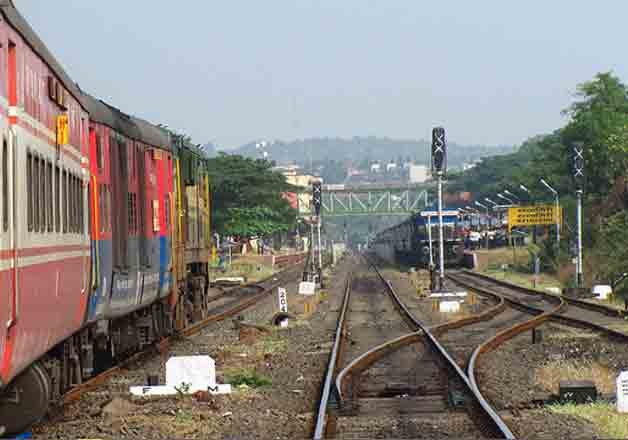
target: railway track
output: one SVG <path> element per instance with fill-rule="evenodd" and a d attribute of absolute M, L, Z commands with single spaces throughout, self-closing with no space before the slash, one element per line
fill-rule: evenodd
<path fill-rule="evenodd" d="M 612 338 L 627 341 L 628 337 L 627 326 L 624 318 L 625 312 L 599 304 L 590 303 L 585 301 L 551 294 L 518 286 L 467 270 L 448 275 L 450 279 L 460 285 L 487 295 L 501 295 L 515 307 L 527 307 L 531 313 L 547 312 L 550 307 L 546 305 L 552 303 L 557 306 L 548 317 L 549 320 L 568 325 L 600 332 Z"/>
<path fill-rule="evenodd" d="M 476 368 L 482 355 L 493 350 L 521 333 L 536 328 L 549 321 L 553 321 L 564 325 L 596 331 L 612 339 L 628 342 L 628 334 L 617 331 L 615 327 L 624 320 L 620 318 L 620 313 L 608 308 L 578 301 L 568 302 L 565 298 L 513 285 L 468 271 L 448 274 L 449 279 L 459 285 L 494 299 L 498 304 L 485 318 L 471 325 L 457 327 L 445 324 L 434 330 L 449 349 L 457 353 L 457 360 L 460 365 L 466 365 L 468 378 L 477 388 Z"/>
<path fill-rule="evenodd" d="M 228 290 L 212 297 L 208 298 L 209 309 L 207 315 L 199 321 L 188 326 L 176 334 L 165 339 L 156 344 L 151 345 L 127 358 L 111 368 L 78 385 L 65 393 L 62 399 L 62 404 L 66 405 L 76 401 L 84 394 L 103 384 L 120 372 L 123 368 L 149 358 L 159 353 L 165 353 L 172 344 L 182 337 L 188 337 L 198 333 L 212 323 L 234 316 L 265 298 L 279 285 L 288 280 L 293 280 L 301 275 L 302 268 L 299 262 L 257 283 L 250 284 Z"/>
<path fill-rule="evenodd" d="M 355 271 L 352 278 L 348 280 L 333 347 L 320 402 L 314 438 L 432 438 L 436 436 L 483 438 L 514 438 L 506 425 L 484 400 L 454 359 L 426 326 L 414 318 L 399 296 L 373 265 L 371 272 Z"/>

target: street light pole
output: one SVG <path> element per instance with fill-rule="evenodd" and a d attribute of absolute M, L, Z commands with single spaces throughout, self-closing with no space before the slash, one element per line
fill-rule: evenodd
<path fill-rule="evenodd" d="M 433 254 L 432 233 L 431 216 L 428 212 L 428 231 L 429 251 L 429 263 L 430 267 L 433 267 L 434 263 Z"/>
<path fill-rule="evenodd" d="M 507 197 L 500 193 L 498 193 L 497 196 L 502 199 L 509 203 L 510 204 L 514 206 L 518 204 L 513 200 Z"/>
<path fill-rule="evenodd" d="M 583 282 L 583 268 L 582 245 L 582 200 L 583 190 L 577 190 L 577 228 L 578 232 L 577 237 L 577 268 L 577 286 L 582 288 Z"/>
<path fill-rule="evenodd" d="M 584 155 L 584 148 L 582 143 L 578 142 L 573 144 L 573 163 L 574 179 L 576 187 L 577 201 L 577 226 L 578 230 L 577 241 L 578 254 L 577 259 L 577 286 L 582 289 L 583 286 L 583 268 L 582 245 L 582 227 L 582 199 L 585 181 L 584 168 L 585 164 Z"/>
<path fill-rule="evenodd" d="M 553 194 L 555 198 L 556 214 L 556 233 L 557 247 L 560 251 L 560 237 L 561 239 L 560 232 L 560 204 L 558 192 L 547 183 L 544 179 L 540 179 L 540 182 Z"/>

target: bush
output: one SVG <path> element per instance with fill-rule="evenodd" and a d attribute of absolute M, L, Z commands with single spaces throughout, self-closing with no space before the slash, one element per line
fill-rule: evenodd
<path fill-rule="evenodd" d="M 254 371 L 243 371 L 226 377 L 226 382 L 230 384 L 235 387 L 242 385 L 246 385 L 253 388 L 268 386 L 272 384 L 272 382 L 270 378 L 260 375 Z"/>

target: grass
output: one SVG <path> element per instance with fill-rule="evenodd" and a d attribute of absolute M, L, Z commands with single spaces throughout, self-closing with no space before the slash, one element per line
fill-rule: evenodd
<path fill-rule="evenodd" d="M 226 382 L 232 385 L 233 387 L 237 387 L 241 385 L 245 385 L 249 387 L 254 388 L 262 387 L 271 385 L 272 383 L 271 379 L 265 376 L 263 376 L 252 370 L 244 369 L 246 370 L 238 370 L 230 374 L 227 374 L 225 378 Z"/>
<path fill-rule="evenodd" d="M 285 352 L 287 349 L 287 341 L 283 336 L 276 331 L 269 335 L 262 338 L 256 345 L 258 349 L 258 354 L 262 356 L 269 354 L 275 354 Z"/>
<path fill-rule="evenodd" d="M 573 360 L 565 360 L 551 361 L 538 368 L 535 373 L 535 382 L 554 394 L 559 394 L 559 381 L 564 380 L 590 380 L 594 382 L 599 392 L 606 394 L 615 392 L 615 380 L 617 376 L 617 372 L 598 362 L 585 359 L 575 359 Z"/>
<path fill-rule="evenodd" d="M 579 405 L 569 403 L 548 405 L 548 408 L 555 413 L 569 415 L 587 420 L 595 426 L 601 436 L 608 438 L 628 438 L 628 414 L 618 413 L 614 404 L 606 402 L 595 402 L 587 404 Z"/>
<path fill-rule="evenodd" d="M 528 288 L 532 288 L 533 274 L 517 272 L 510 270 L 504 271 L 489 265 L 490 267 L 480 273 L 499 279 L 507 281 L 520 286 Z M 561 287 L 560 281 L 552 275 L 541 273 L 537 284 L 536 289 L 543 290 L 548 287 Z"/>

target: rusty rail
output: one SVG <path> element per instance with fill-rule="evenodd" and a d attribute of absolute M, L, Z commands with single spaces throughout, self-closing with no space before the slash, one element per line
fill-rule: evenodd
<path fill-rule="evenodd" d="M 497 413 L 490 405 L 479 391 L 476 384 L 470 380 L 443 346 L 438 341 L 429 328 L 414 317 L 403 303 L 401 302 L 389 281 L 385 279 L 376 266 L 368 262 L 387 287 L 393 299 L 408 317 L 416 326 L 417 329 L 422 331 L 431 346 L 445 361 L 448 368 L 454 372 L 457 377 L 461 380 L 473 396 L 483 412 L 493 424 L 493 431 L 507 439 L 515 439 L 514 435 L 506 424 Z M 499 313 L 496 308 L 490 313 Z M 488 315 L 484 315 L 484 319 L 490 319 Z"/>
<path fill-rule="evenodd" d="M 251 287 L 258 286 L 261 288 L 261 292 L 242 302 L 238 302 L 233 307 L 216 314 L 208 317 L 183 329 L 176 334 L 163 339 L 130 356 L 107 370 L 74 387 L 68 391 L 62 396 L 61 400 L 64 405 L 75 401 L 79 399 L 83 393 L 87 392 L 104 383 L 111 377 L 121 371 L 124 367 L 151 355 L 157 350 L 160 353 L 165 352 L 168 348 L 177 338 L 190 336 L 199 332 L 213 322 L 218 322 L 236 314 L 250 307 L 265 297 L 282 282 L 274 283 L 266 288 L 260 285 L 269 281 L 276 277 L 284 274 L 297 265 L 295 264 L 255 284 L 249 284 L 241 287 Z"/>
<path fill-rule="evenodd" d="M 327 406 L 332 392 L 333 380 L 333 376 L 336 370 L 341 348 L 341 343 L 346 330 L 346 317 L 351 291 L 351 274 L 347 278 L 344 297 L 340 315 L 337 324 L 333 348 L 331 352 L 326 373 L 319 405 L 313 439 L 318 440 L 323 438 L 327 422 Z"/>
<path fill-rule="evenodd" d="M 628 313 L 624 311 L 601 304 L 596 304 L 575 298 L 561 296 L 540 290 L 528 288 L 511 283 L 504 280 L 500 280 L 487 275 L 472 271 L 467 269 L 460 272 L 476 278 L 482 279 L 507 288 L 530 294 L 541 295 L 547 298 L 560 298 L 569 305 L 590 310 L 613 317 L 626 317 Z"/>

